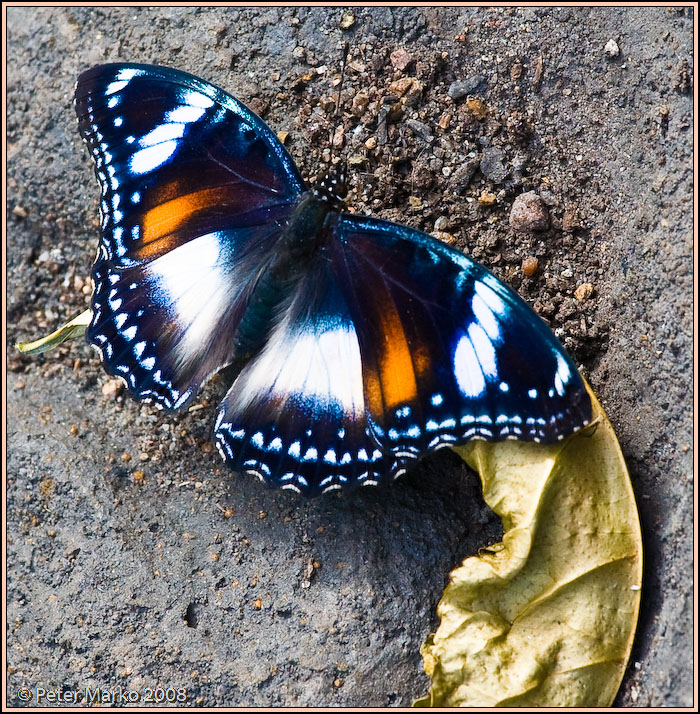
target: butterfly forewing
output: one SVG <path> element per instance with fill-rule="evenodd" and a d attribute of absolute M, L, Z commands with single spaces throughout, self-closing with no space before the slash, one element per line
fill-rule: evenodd
<path fill-rule="evenodd" d="M 442 444 L 462 443 L 473 437 L 494 441 L 509 438 L 546 442 L 556 441 L 587 424 L 591 417 L 591 405 L 582 381 L 570 359 L 544 322 L 513 292 L 482 267 L 429 236 L 400 225 L 369 218 L 344 216 L 338 225 L 334 258 L 356 327 L 362 357 L 364 387 L 371 424 L 383 447 L 396 457 L 392 470 Z"/>
<path fill-rule="evenodd" d="M 234 358 L 233 333 L 245 310 L 246 300 L 254 279 L 270 259 L 274 246 L 304 187 L 302 180 L 288 153 L 267 126 L 246 107 L 221 90 L 190 75 L 170 69 L 141 65 L 114 64 L 95 67 L 79 77 L 75 98 L 80 131 L 95 161 L 95 170 L 101 186 L 102 241 L 94 269 L 93 319 L 86 336 L 100 349 L 108 372 L 123 377 L 137 398 L 150 399 L 169 409 L 183 405 L 206 377 Z"/>

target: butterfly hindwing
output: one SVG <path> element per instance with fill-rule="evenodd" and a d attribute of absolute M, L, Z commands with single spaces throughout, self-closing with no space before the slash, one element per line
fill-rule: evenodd
<path fill-rule="evenodd" d="M 270 259 L 271 250 L 305 186 L 289 155 L 265 123 L 227 93 L 184 72 L 146 65 L 114 64 L 95 67 L 79 77 L 75 98 L 80 131 L 93 157 L 101 191 L 102 232 L 100 249 L 94 267 L 93 319 L 86 336 L 100 349 L 107 372 L 124 378 L 133 394 L 141 399 L 152 399 L 165 408 L 180 407 L 206 377 L 232 360 L 234 348 L 229 339 L 242 316 L 252 282 Z"/>
<path fill-rule="evenodd" d="M 392 471 L 397 472 L 409 461 L 441 445 L 461 443 L 474 437 L 494 441 L 510 438 L 547 442 L 557 441 L 587 423 L 591 416 L 590 401 L 574 364 L 543 321 L 512 290 L 462 254 L 420 232 L 387 221 L 344 215 L 338 223 L 334 258 L 355 324 L 362 356 L 364 388 L 371 425 L 383 448 L 395 455 Z"/>
<path fill-rule="evenodd" d="M 308 269 L 287 302 L 262 351 L 240 373 L 220 407 L 214 434 L 222 456 L 233 469 L 254 473 L 272 485 L 295 490 L 311 495 L 336 488 L 351 488 L 357 485 L 376 483 L 386 471 L 383 455 L 368 425 L 363 388 L 361 355 L 355 327 L 345 298 L 327 260 L 317 258 Z"/>

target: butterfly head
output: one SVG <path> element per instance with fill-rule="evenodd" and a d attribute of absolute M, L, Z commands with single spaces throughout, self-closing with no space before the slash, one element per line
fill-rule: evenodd
<path fill-rule="evenodd" d="M 345 162 L 340 162 L 332 166 L 328 170 L 312 189 L 313 193 L 318 199 L 329 202 L 336 205 L 341 206 L 348 193 L 347 178 L 347 166 Z"/>

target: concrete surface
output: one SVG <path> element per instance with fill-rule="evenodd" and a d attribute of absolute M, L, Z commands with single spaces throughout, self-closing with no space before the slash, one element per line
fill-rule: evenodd
<path fill-rule="evenodd" d="M 332 122 L 327 111 L 345 40 L 352 44 L 343 95 L 345 155 L 360 154 L 349 202 L 358 210 L 452 235 L 457 245 L 515 287 L 548 319 L 586 374 L 617 430 L 637 493 L 645 538 L 646 572 L 638 640 L 616 704 L 623 706 L 690 706 L 692 702 L 692 225 L 693 12 L 690 8 L 356 9 L 350 29 L 342 30 L 340 8 L 27 8 L 7 7 L 8 195 L 7 293 L 8 343 L 44 334 L 82 310 L 98 233 L 98 188 L 72 112 L 72 90 L 78 73 L 97 62 L 120 60 L 161 63 L 188 70 L 229 90 L 260 113 L 275 130 L 291 132 L 287 145 L 307 177 L 321 170 Z M 437 624 L 434 610 L 450 569 L 501 533 L 497 520 L 481 503 L 477 480 L 452 453 L 441 452 L 389 488 L 306 501 L 225 471 L 210 443 L 214 406 L 227 387 L 223 378 L 213 381 L 190 412 L 171 417 L 112 392 L 93 352 L 79 341 L 37 359 L 20 356 L 8 345 L 7 440 L 7 524 L 8 702 L 20 706 L 19 688 L 181 688 L 190 705 L 406 705 L 427 689 L 418 647 Z M 516 234 L 507 223 L 514 197 L 534 189 L 547 201 L 553 225 L 544 234 Z M 404 77 L 412 77 L 403 113 L 394 107 Z M 539 258 L 536 274 L 524 278 L 520 263 L 527 256 Z M 489 114 L 477 120 L 468 98 L 482 100 Z M 573 294 L 585 282 L 595 291 L 582 303 Z M 603 51 L 610 38 L 620 45 L 617 58 Z M 493 206 L 478 203 L 485 190 L 496 194 Z M 437 126 L 444 114 L 453 115 L 446 131 Z M 375 135 L 375 150 L 363 145 Z"/>

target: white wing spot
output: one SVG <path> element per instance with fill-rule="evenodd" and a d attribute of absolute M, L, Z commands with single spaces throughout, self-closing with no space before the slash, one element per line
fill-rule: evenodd
<path fill-rule="evenodd" d="M 205 114 L 205 108 L 194 106 L 180 106 L 173 110 L 166 113 L 165 118 L 167 122 L 182 123 L 191 123 L 200 119 Z"/>
<path fill-rule="evenodd" d="M 181 123 L 168 123 L 161 124 L 142 137 L 139 141 L 140 147 L 149 147 L 175 139 L 179 139 L 183 136 L 185 128 L 185 124 Z"/>
<path fill-rule="evenodd" d="M 475 351 L 471 341 L 467 335 L 463 335 L 459 340 L 454 351 L 453 362 L 455 377 L 460 390 L 466 397 L 478 397 L 484 393 L 486 385 L 485 379 Z"/>
<path fill-rule="evenodd" d="M 469 336 L 473 345 L 484 375 L 493 378 L 497 377 L 496 358 L 496 354 L 493 344 L 482 327 L 476 323 L 472 322 L 469 326 L 468 331 Z"/>
<path fill-rule="evenodd" d="M 175 140 L 167 141 L 139 150 L 130 158 L 129 163 L 130 170 L 136 174 L 143 174 L 151 171 L 165 163 L 172 155 L 176 150 L 178 142 Z"/>
<path fill-rule="evenodd" d="M 496 340 L 500 339 L 500 329 L 497 321 L 494 316 L 493 312 L 483 298 L 477 292 L 472 299 L 472 310 L 478 322 L 492 340 Z M 478 281 L 476 284 L 478 289 L 479 284 Z M 486 291 L 482 287 L 482 292 Z"/>

